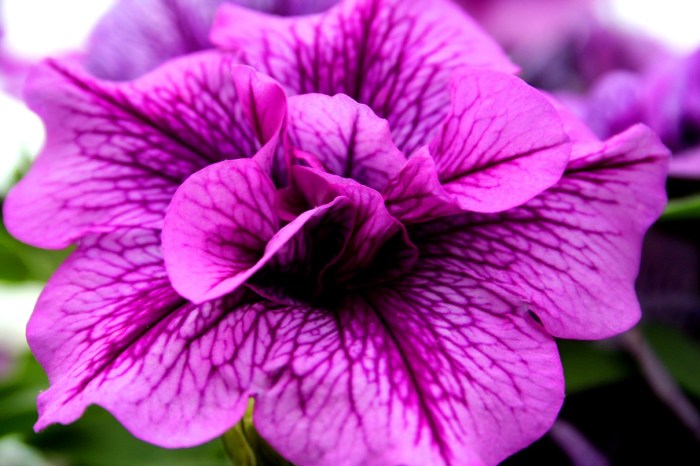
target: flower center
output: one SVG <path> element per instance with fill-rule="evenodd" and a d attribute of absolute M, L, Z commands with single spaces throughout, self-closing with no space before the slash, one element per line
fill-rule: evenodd
<path fill-rule="evenodd" d="M 307 254 L 290 262 L 274 261 L 254 275 L 248 282 L 248 287 L 269 300 L 282 304 L 306 305 L 332 310 L 337 308 L 349 294 L 359 292 L 369 287 L 395 280 L 411 270 L 417 256 L 417 249 L 410 242 L 403 231 L 398 231 L 378 247 L 373 257 L 358 257 L 348 241 L 344 225 L 320 225 L 313 233 L 312 247 L 307 249 Z"/>

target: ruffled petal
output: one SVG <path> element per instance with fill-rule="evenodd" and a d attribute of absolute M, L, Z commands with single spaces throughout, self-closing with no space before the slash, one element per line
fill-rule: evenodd
<path fill-rule="evenodd" d="M 371 266 L 382 249 L 393 236 L 402 237 L 408 248 L 413 249 L 401 223 L 389 213 L 380 194 L 374 190 L 349 179 L 325 173 L 307 167 L 294 167 L 293 178 L 310 205 L 319 205 L 330 202 L 333 198 L 342 197 L 349 199 L 353 208 L 354 218 L 352 232 L 345 245 L 342 253 L 333 263 L 333 276 L 335 281 L 342 281 L 345 274 L 356 274 L 367 269 Z M 394 271 L 401 271 L 403 264 L 393 263 Z"/>
<path fill-rule="evenodd" d="M 407 154 L 429 141 L 447 112 L 449 104 L 448 80 L 455 70 L 466 67 L 484 68 L 513 73 L 516 69 L 492 40 L 467 16 L 455 5 L 446 0 L 349 0 L 323 14 L 310 17 L 286 19 L 266 15 L 232 5 L 224 5 L 217 14 L 212 33 L 212 41 L 226 49 L 236 51 L 245 62 L 277 79 L 292 94 L 320 93 L 328 95 L 343 93 L 357 101 L 366 104 L 379 116 L 388 120 L 397 146 Z"/>
<path fill-rule="evenodd" d="M 483 282 L 496 284 L 521 299 L 523 306 L 536 314 L 551 334 L 561 338 L 600 339 L 628 330 L 641 316 L 633 284 L 638 273 L 643 235 L 660 214 L 666 204 L 665 183 L 669 152 L 647 127 L 636 126 L 626 132 L 605 142 L 576 145 L 569 167 L 559 183 L 523 206 L 499 214 L 489 215 L 470 214 L 452 217 L 413 227 L 410 231 L 423 256 L 438 258 Z"/>
<path fill-rule="evenodd" d="M 402 152 L 394 145 L 388 123 L 374 114 L 370 108 L 356 102 L 343 94 L 332 97 L 319 94 L 308 94 L 289 98 L 289 116 L 287 132 L 290 143 L 294 150 L 304 152 L 305 157 L 314 156 L 321 167 L 330 173 L 355 180 L 380 192 L 392 177 L 396 175 L 407 159 Z"/>
<path fill-rule="evenodd" d="M 418 151 L 404 168 L 402 174 L 391 182 L 385 193 L 393 214 L 407 222 L 426 221 L 433 215 L 470 211 L 475 212 L 498 212 L 523 204 L 558 181 L 565 169 L 571 150 L 571 144 L 558 113 L 545 96 L 515 77 L 485 70 L 471 70 L 458 73 L 453 82 L 450 112 L 435 140 L 429 146 Z M 434 164 L 427 160 L 427 151 L 433 159 Z"/>
<path fill-rule="evenodd" d="M 176 192 L 165 219 L 162 238 L 165 262 L 172 285 L 181 295 L 194 302 L 201 303 L 232 293 L 266 264 L 311 221 L 341 206 L 342 200 L 330 199 L 328 203 L 303 213 L 282 229 L 275 209 L 276 191 L 272 182 L 262 169 L 252 160 L 224 161 L 208 167 L 189 178 Z"/>
<path fill-rule="evenodd" d="M 61 248 L 90 232 L 107 232 L 117 228 L 130 226 L 160 228 L 166 209 L 177 187 L 191 174 L 208 165 L 223 160 L 257 156 L 269 161 L 286 116 L 285 93 L 276 83 L 245 66 L 234 64 L 229 57 L 212 52 L 189 57 L 173 62 L 133 83 L 117 84 L 97 81 L 59 62 L 49 61 L 39 67 L 30 79 L 26 93 L 28 103 L 43 119 L 47 127 L 47 144 L 28 174 L 11 192 L 4 207 L 4 219 L 11 233 L 23 241 L 43 248 Z"/>

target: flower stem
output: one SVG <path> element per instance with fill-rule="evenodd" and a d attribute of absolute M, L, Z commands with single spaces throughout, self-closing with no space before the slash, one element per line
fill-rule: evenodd
<path fill-rule="evenodd" d="M 254 404 L 251 398 L 248 409 L 243 419 L 236 425 L 222 436 L 222 440 L 226 454 L 229 459 L 232 466 L 293 466 L 280 455 L 259 435 L 254 426 L 252 417 Z"/>
<path fill-rule="evenodd" d="M 557 420 L 549 433 L 550 436 L 569 457 L 573 466 L 608 466 L 609 462 L 601 452 L 597 450 L 595 446 L 572 425 L 565 421 Z"/>

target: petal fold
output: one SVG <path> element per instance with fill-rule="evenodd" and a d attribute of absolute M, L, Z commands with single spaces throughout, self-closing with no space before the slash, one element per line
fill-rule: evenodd
<path fill-rule="evenodd" d="M 328 203 L 303 213 L 287 225 L 280 229 L 280 220 L 276 211 L 276 190 L 269 177 L 254 160 L 236 160 L 222 162 L 208 167 L 189 178 L 177 191 L 166 215 L 162 237 L 165 262 L 172 285 L 181 295 L 194 302 L 201 303 L 226 295 L 236 290 L 276 255 L 311 220 L 325 215 L 343 201 L 332 199 Z"/>
<path fill-rule="evenodd" d="M 319 94 L 300 95 L 289 98 L 289 121 L 287 133 L 292 147 L 316 158 L 320 166 L 330 173 L 355 180 L 378 191 L 383 190 L 389 180 L 395 176 L 406 160 L 402 152 L 394 145 L 388 122 L 375 115 L 369 107 L 359 104 L 347 96 L 341 94 L 331 97 Z"/>
<path fill-rule="evenodd" d="M 399 261 L 391 264 L 385 272 L 391 275 L 400 274 L 414 261 L 417 251 L 411 242 L 402 224 L 390 214 L 385 205 L 383 197 L 376 191 L 352 180 L 305 167 L 293 167 L 293 178 L 298 188 L 312 206 L 326 203 L 335 198 L 342 197 L 349 199 L 353 208 L 353 228 L 342 252 L 328 267 L 334 282 L 342 282 L 368 270 L 373 266 L 380 266 L 374 263 L 392 238 L 397 239 L 397 246 L 403 251 L 393 251 L 399 254 L 393 258 Z"/>
<path fill-rule="evenodd" d="M 470 70 L 457 73 L 452 83 L 450 111 L 437 136 L 429 146 L 418 151 L 404 168 L 402 174 L 391 182 L 385 193 L 393 213 L 404 221 L 425 221 L 435 216 L 461 212 L 499 212 L 522 204 L 556 183 L 564 172 L 571 152 L 571 144 L 558 113 L 546 97 L 516 77 L 486 70 Z M 426 159 L 431 155 L 435 164 Z"/>

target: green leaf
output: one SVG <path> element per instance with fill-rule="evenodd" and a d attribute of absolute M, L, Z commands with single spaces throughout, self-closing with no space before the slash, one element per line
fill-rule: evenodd
<path fill-rule="evenodd" d="M 634 373 L 635 369 L 626 356 L 619 351 L 605 346 L 601 343 L 595 342 L 560 340 L 558 345 L 566 379 L 566 390 L 569 394 L 616 382 L 628 377 Z"/>
<path fill-rule="evenodd" d="M 671 200 L 668 204 L 660 220 L 676 220 L 685 219 L 700 218 L 700 194 L 688 197 Z"/>
<path fill-rule="evenodd" d="M 680 386 L 696 397 L 700 397 L 700 344 L 692 340 L 682 332 L 671 327 L 659 325 L 647 325 L 642 328 L 643 333 L 661 361 L 669 372 L 676 380 Z"/>

